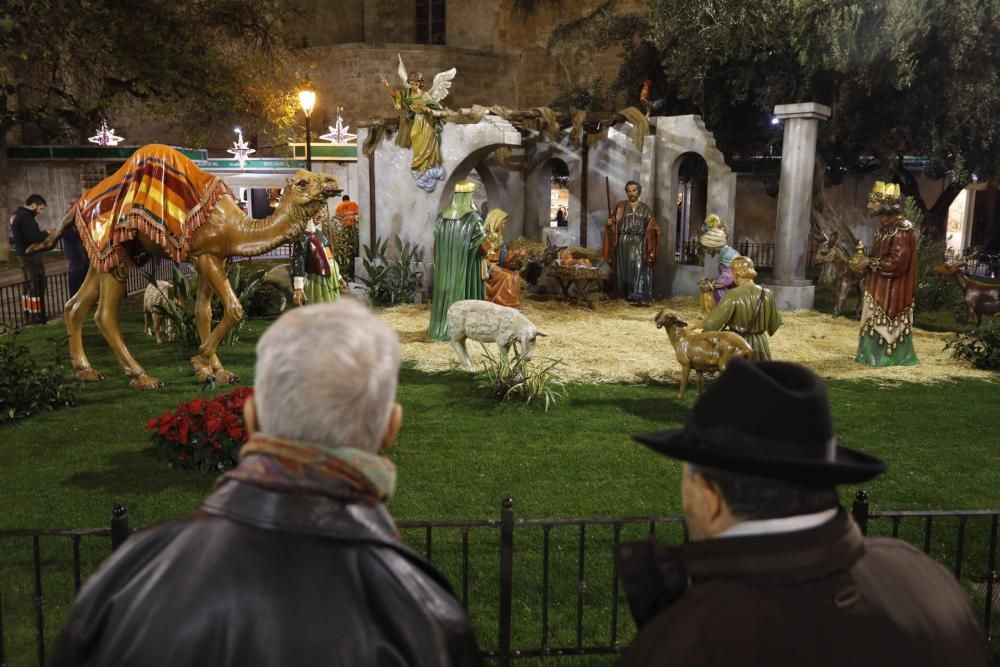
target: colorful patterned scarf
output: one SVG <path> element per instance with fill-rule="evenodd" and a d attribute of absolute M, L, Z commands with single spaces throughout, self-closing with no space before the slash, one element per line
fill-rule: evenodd
<path fill-rule="evenodd" d="M 153 144 L 138 149 L 119 170 L 85 193 L 74 206 L 76 225 L 93 266 L 102 271 L 109 271 L 128 259 L 122 244 L 141 233 L 160 246 L 173 261 L 181 262 L 187 258 L 191 236 L 203 223 L 207 215 L 223 195 L 233 196 L 231 190 L 219 179 L 199 169 L 190 159 L 168 146 Z"/>
<path fill-rule="evenodd" d="M 386 502 L 394 492 L 396 471 L 393 463 L 384 457 L 350 447 L 329 449 L 313 444 L 254 433 L 241 449 L 241 462 L 237 467 L 223 475 L 219 483 L 230 478 L 287 493 L 302 493 L 324 495 L 372 506 L 380 502 Z"/>

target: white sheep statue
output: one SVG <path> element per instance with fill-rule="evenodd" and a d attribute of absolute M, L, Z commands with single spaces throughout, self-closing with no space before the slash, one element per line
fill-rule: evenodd
<path fill-rule="evenodd" d="M 546 335 L 536 329 L 535 325 L 516 309 L 481 300 L 462 300 L 454 303 L 448 308 L 447 321 L 451 344 L 470 373 L 476 371 L 465 345 L 466 338 L 481 342 L 495 342 L 500 350 L 501 354 L 506 357 L 509 350 L 515 342 L 520 344 L 520 352 L 526 360 L 532 358 L 537 337 Z"/>
<path fill-rule="evenodd" d="M 143 299 L 144 321 L 144 330 L 147 335 L 154 335 L 157 344 L 162 344 L 161 332 L 164 316 L 154 310 L 153 306 L 164 306 L 166 300 L 172 297 L 173 287 L 171 282 L 159 280 L 154 284 L 149 284 L 145 289 Z M 174 339 L 173 323 L 170 319 L 166 319 L 166 333 L 170 341 Z"/>

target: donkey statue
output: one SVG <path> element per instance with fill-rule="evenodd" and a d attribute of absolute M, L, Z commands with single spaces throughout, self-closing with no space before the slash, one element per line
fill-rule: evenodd
<path fill-rule="evenodd" d="M 813 260 L 818 264 L 824 265 L 821 276 L 821 282 L 829 282 L 838 281 L 837 299 L 833 312 L 834 317 L 839 315 L 848 292 L 853 288 L 857 293 L 858 301 L 854 317 L 860 320 L 863 300 L 863 280 L 865 272 L 855 272 L 849 265 L 850 256 L 846 250 L 837 244 L 838 232 L 834 231 L 832 238 L 825 233 L 819 238 L 820 242 Z M 827 280 L 823 280 L 823 276 L 828 276 Z"/>

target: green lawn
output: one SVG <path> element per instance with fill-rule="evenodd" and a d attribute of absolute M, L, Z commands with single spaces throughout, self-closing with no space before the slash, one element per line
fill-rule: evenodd
<path fill-rule="evenodd" d="M 659 516 L 679 514 L 679 464 L 649 452 L 629 439 L 629 433 L 680 426 L 695 397 L 678 402 L 674 385 L 571 385 L 568 399 L 546 413 L 538 405 L 500 404 L 483 395 L 465 373 L 427 374 L 403 368 L 398 396 L 406 412 L 403 432 L 389 455 L 398 465 L 398 491 L 389 508 L 399 520 L 497 519 L 501 497 L 512 496 L 517 518 Z M 158 346 L 141 332 L 142 319 L 133 300 L 124 322 L 125 338 L 138 361 L 167 384 L 159 393 L 133 393 L 92 323 L 85 328 L 85 343 L 92 362 L 108 376 L 103 383 L 80 387 L 77 407 L 42 414 L 0 429 L 0 529 L 106 526 L 114 503 L 127 505 L 132 527 L 143 527 L 193 509 L 214 484 L 212 476 L 171 469 L 146 450 L 145 422 L 197 394 L 186 351 L 173 344 Z M 877 386 L 866 382 L 829 382 L 828 387 L 840 442 L 889 460 L 888 474 L 866 485 L 874 510 L 1000 508 L 1000 383 L 965 380 L 934 385 Z M 577 593 L 584 590 L 584 642 L 609 641 L 610 528 L 587 528 L 586 587 L 577 586 L 578 528 L 553 528 L 551 535 L 550 643 L 565 646 L 575 642 Z M 33 664 L 34 637 L 30 540 L 0 540 L 1 590 L 9 665 Z M 516 534 L 514 646 L 537 647 L 541 640 L 541 528 L 519 528 Z M 484 528 L 470 531 L 469 610 L 484 646 L 495 646 L 497 569 L 496 529 Z M 42 541 L 47 640 L 56 632 L 72 595 L 69 543 L 51 538 Z M 221 349 L 222 362 L 251 382 L 254 344 L 267 322 L 250 322 L 238 347 Z M 459 530 L 434 532 L 433 558 L 460 588 Z M 969 523 L 966 574 L 982 573 L 986 545 L 979 525 Z M 20 341 L 48 357 L 47 337 L 62 335 L 60 325 L 26 330 Z M 954 551 L 954 528 L 936 526 L 931 551 L 945 559 Z M 84 575 L 108 552 L 104 539 L 83 540 Z M 619 609 L 624 642 L 632 635 L 626 606 Z M 404 536 L 422 550 L 424 531 L 407 531 Z M 919 541 L 918 527 L 904 524 L 903 536 Z M 640 538 L 646 529 L 627 529 L 626 538 Z M 847 504 L 858 488 L 844 487 L 842 496 Z M 613 660 L 602 658 L 571 664 L 609 664 Z"/>

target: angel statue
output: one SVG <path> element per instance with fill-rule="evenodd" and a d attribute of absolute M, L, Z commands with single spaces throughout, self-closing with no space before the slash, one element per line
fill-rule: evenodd
<path fill-rule="evenodd" d="M 395 108 L 408 113 L 401 120 L 397 137 L 397 145 L 412 148 L 411 173 L 419 187 L 428 192 L 434 192 L 438 180 L 444 180 L 446 175 L 442 163 L 439 139 L 444 126 L 440 119 L 444 114 L 444 109 L 440 103 L 447 95 L 457 70 L 453 68 L 435 75 L 430 91 L 423 91 L 424 79 L 421 73 L 408 74 L 401 57 L 397 54 L 399 58 L 398 74 L 405 87 L 393 89 L 383 75 L 380 79 L 392 98 Z"/>

